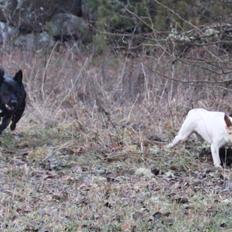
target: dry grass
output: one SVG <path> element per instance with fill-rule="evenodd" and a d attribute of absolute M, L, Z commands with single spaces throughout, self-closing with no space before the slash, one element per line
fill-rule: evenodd
<path fill-rule="evenodd" d="M 0 200 L 1 204 L 0 215 L 0 231 L 221 231 L 232 229 L 230 206 L 231 176 L 229 167 L 219 171 L 214 169 L 211 160 L 199 155 L 203 145 L 190 140 L 188 150 L 181 146 L 177 150 L 167 151 L 162 147 L 173 135 L 188 110 L 193 107 L 204 107 L 210 109 L 230 111 L 229 92 L 224 85 L 181 83 L 166 79 L 166 76 L 184 81 L 193 80 L 214 80 L 217 76 L 203 67 L 181 63 L 173 65 L 164 53 L 153 57 L 144 56 L 133 58 L 108 55 L 99 57 L 74 53 L 72 49 L 57 51 L 54 47 L 53 51 L 33 53 L 27 51 L 13 50 L 3 51 L 1 59 L 3 67 L 13 73 L 19 68 L 24 69 L 24 80 L 28 94 L 28 102 L 26 112 L 15 133 L 6 130 L 1 137 L 0 172 Z M 224 56 L 224 62 L 229 61 L 229 57 Z M 199 63 L 209 68 L 205 63 Z"/>

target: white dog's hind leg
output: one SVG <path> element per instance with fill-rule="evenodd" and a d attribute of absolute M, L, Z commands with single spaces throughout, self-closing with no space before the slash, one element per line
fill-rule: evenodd
<path fill-rule="evenodd" d="M 219 153 L 219 147 L 214 145 L 215 144 L 211 144 L 211 150 L 213 161 L 215 167 L 221 167 L 221 163 Z"/>

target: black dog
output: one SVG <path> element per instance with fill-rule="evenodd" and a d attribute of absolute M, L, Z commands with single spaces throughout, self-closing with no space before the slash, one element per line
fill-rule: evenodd
<path fill-rule="evenodd" d="M 22 70 L 20 70 L 16 73 L 14 77 L 9 76 L 4 74 L 4 70 L 0 69 L 0 111 L 1 109 L 0 117 L 2 117 L 2 122 L 0 125 L 0 132 L 1 134 L 4 129 L 6 129 L 10 122 L 11 121 L 10 129 L 13 130 L 16 128 L 16 124 L 20 119 L 21 118 L 25 108 L 26 102 L 26 94 L 23 83 L 22 82 L 22 76 L 23 78 Z"/>

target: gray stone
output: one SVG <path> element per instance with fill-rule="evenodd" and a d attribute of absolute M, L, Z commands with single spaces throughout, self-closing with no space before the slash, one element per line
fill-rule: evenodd
<path fill-rule="evenodd" d="M 46 48 L 54 46 L 55 43 L 53 39 L 48 33 L 44 32 L 40 33 L 32 33 L 24 35 L 21 35 L 17 37 L 14 42 L 14 45 L 24 48 L 28 50 L 37 50 L 42 48 Z"/>
<path fill-rule="evenodd" d="M 63 40 L 70 39 L 76 39 L 84 41 L 88 40 L 89 32 L 87 23 L 81 18 L 76 16 L 72 14 L 64 13 L 60 13 L 55 15 L 54 15 L 50 21 L 46 24 L 46 30 L 49 34 L 51 36 L 57 39 Z"/>
<path fill-rule="evenodd" d="M 50 1 L 44 0 L 0 0 L 0 20 L 4 20 L 10 23 L 15 27 L 19 28 L 21 31 L 29 33 L 30 32 L 41 32 L 45 23 L 51 19 L 54 14 L 61 13 L 65 13 L 67 12 L 79 16 L 81 15 L 81 0 L 48 0 Z"/>
<path fill-rule="evenodd" d="M 0 22 L 0 44 L 6 45 L 5 44 L 8 42 L 14 39 L 18 34 L 18 30 L 15 28 L 10 26 L 6 23 L 2 22 Z"/>

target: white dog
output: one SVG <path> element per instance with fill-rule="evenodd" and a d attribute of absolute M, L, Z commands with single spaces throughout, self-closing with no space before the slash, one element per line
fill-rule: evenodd
<path fill-rule="evenodd" d="M 191 135 L 194 131 L 198 134 L 211 145 L 211 151 L 214 164 L 215 167 L 221 167 L 221 164 L 219 154 L 219 148 L 228 143 L 232 142 L 232 118 L 223 112 L 219 112 L 209 111 L 202 109 L 193 109 L 188 112 L 187 116 L 182 125 L 177 135 L 171 143 L 167 147 L 171 148 L 181 141 L 185 141 L 189 135 Z"/>

